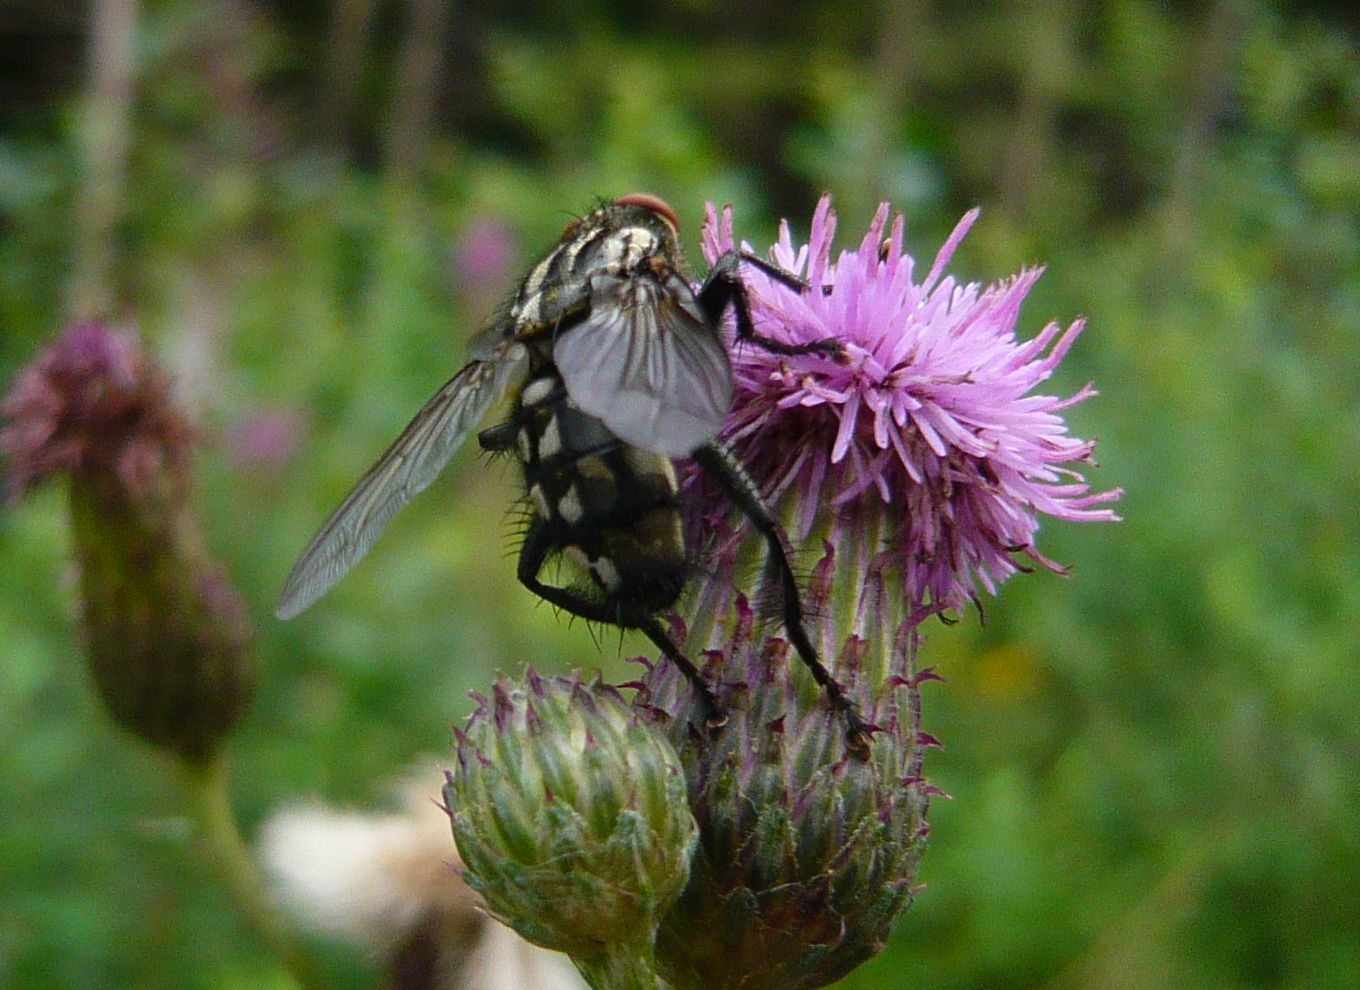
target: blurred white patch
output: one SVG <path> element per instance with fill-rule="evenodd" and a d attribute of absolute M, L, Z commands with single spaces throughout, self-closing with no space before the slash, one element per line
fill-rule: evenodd
<path fill-rule="evenodd" d="M 480 939 L 467 956 L 459 986 L 465 990 L 580 990 L 587 990 L 586 985 L 566 956 L 531 945 L 509 928 L 488 918 Z"/>
<path fill-rule="evenodd" d="M 372 814 L 338 810 L 317 803 L 282 809 L 267 821 L 261 830 L 260 853 L 278 897 L 290 914 L 314 930 L 353 941 L 384 961 L 399 987 L 435 990 L 585 990 L 586 985 L 566 957 L 528 944 L 510 929 L 488 917 L 478 899 L 459 876 L 457 854 L 447 816 L 438 804 L 441 774 L 428 770 L 404 794 L 404 808 L 396 813 Z M 412 969 L 422 974 L 412 980 Z"/>

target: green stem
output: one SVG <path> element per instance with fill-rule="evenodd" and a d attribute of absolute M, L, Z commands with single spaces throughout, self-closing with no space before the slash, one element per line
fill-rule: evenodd
<path fill-rule="evenodd" d="M 608 945 L 597 955 L 587 958 L 573 958 L 574 964 L 593 990 L 672 990 L 671 985 L 657 974 L 653 947 L 650 942 L 616 943 Z"/>
<path fill-rule="evenodd" d="M 239 913 L 258 934 L 303 990 L 322 990 L 326 985 L 311 959 L 307 957 L 293 937 L 286 921 L 278 911 L 238 829 L 228 796 L 226 763 L 220 752 L 214 751 L 200 761 L 183 760 L 180 765 L 193 816 L 197 823 L 204 856 L 229 894 Z"/>

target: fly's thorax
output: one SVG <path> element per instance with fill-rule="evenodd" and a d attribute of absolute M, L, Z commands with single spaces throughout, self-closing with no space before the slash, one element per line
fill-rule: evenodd
<path fill-rule="evenodd" d="M 590 280 L 599 274 L 623 277 L 659 266 L 679 270 L 683 265 L 673 227 L 653 212 L 634 206 L 622 207 L 612 204 L 599 208 L 569 228 L 561 241 L 529 272 L 517 292 L 510 314 L 518 337 L 525 338 L 542 334 L 584 307 L 589 297 Z"/>

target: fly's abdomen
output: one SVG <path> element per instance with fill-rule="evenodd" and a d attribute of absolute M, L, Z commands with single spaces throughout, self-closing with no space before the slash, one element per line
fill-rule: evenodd
<path fill-rule="evenodd" d="M 680 516 L 677 479 L 670 459 L 625 445 L 598 420 L 577 409 L 551 366 L 544 366 L 522 390 L 516 412 L 517 429 L 516 446 L 523 464 L 527 492 L 534 516 L 530 526 L 543 541 L 582 569 L 599 599 L 624 612 L 653 613 L 673 605 L 684 586 L 688 564 Z"/>

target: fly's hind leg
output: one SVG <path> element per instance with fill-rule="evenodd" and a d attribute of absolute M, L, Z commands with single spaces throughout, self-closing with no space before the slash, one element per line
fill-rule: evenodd
<path fill-rule="evenodd" d="M 699 696 L 707 715 L 706 720 L 709 728 L 717 728 L 726 722 L 726 717 L 712 687 L 667 634 L 654 615 L 627 607 L 624 603 L 600 600 L 578 590 L 546 584 L 539 579 L 539 574 L 549 555 L 559 548 L 546 538 L 545 526 L 541 518 L 535 518 L 531 523 L 521 550 L 516 576 L 531 592 L 551 604 L 583 619 L 640 631 L 645 634 L 667 659 L 678 668 Z"/>
<path fill-rule="evenodd" d="M 800 658 L 826 693 L 833 709 L 844 723 L 847 747 L 858 757 L 867 759 L 871 740 L 870 728 L 845 690 L 821 661 L 807 631 L 798 585 L 788 560 L 782 530 L 749 474 L 733 453 L 718 441 L 709 441 L 692 454 L 697 463 L 719 484 L 766 542 L 768 559 L 780 586 L 783 623 L 788 637 Z"/>

